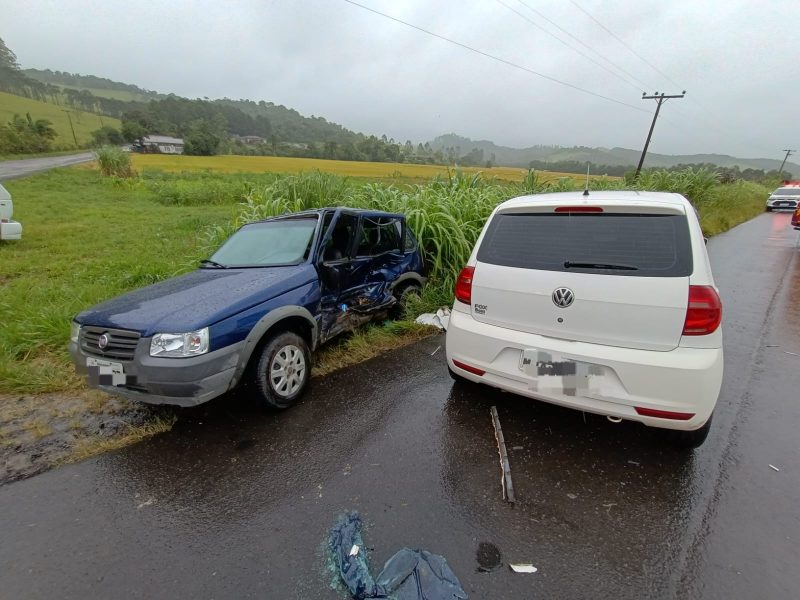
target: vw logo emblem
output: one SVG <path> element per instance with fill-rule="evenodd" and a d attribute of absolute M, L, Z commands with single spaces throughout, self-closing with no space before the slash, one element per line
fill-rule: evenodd
<path fill-rule="evenodd" d="M 560 287 L 553 291 L 552 296 L 552 300 L 555 305 L 560 308 L 566 308 L 572 305 L 575 297 L 573 292 L 571 289 L 564 287 Z"/>
<path fill-rule="evenodd" d="M 102 350 L 106 348 L 109 344 L 109 339 L 108 335 L 104 333 L 98 339 L 98 343 L 97 341 L 98 348 Z"/>

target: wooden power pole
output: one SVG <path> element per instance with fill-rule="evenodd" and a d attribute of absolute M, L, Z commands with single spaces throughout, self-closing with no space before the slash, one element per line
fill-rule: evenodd
<path fill-rule="evenodd" d="M 650 96 L 643 93 L 642 100 L 655 99 L 657 103 L 657 107 L 650 128 L 642 153 L 640 160 L 637 167 L 634 179 L 638 179 L 640 174 L 654 129 L 662 104 L 669 99 L 675 99 L 684 98 L 686 91 L 684 90 L 681 94 L 673 95 L 667 95 L 662 92 L 661 95 L 657 92 Z"/>

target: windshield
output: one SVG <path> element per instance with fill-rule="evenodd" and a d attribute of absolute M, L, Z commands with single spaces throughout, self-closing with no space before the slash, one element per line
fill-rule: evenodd
<path fill-rule="evenodd" d="M 209 263 L 217 263 L 218 267 L 272 266 L 298 264 L 308 258 L 317 221 L 317 217 L 280 220 L 256 223 L 244 226 L 231 236 L 219 250 L 210 257 Z"/>
<path fill-rule="evenodd" d="M 774 195 L 793 196 L 800 196 L 800 187 L 796 188 L 781 188 L 772 193 Z"/>

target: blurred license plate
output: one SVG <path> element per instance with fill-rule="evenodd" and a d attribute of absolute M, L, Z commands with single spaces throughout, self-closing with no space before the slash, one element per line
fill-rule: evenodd
<path fill-rule="evenodd" d="M 111 379 L 111 385 L 123 385 L 127 382 L 124 372 L 123 365 L 120 363 L 99 359 L 92 357 L 87 357 L 86 363 L 90 371 L 94 370 L 93 375 L 99 377 L 104 376 Z"/>

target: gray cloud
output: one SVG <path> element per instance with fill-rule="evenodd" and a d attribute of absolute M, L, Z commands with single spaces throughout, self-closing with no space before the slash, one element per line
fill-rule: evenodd
<path fill-rule="evenodd" d="M 604 101 L 482 57 L 338 0 L 289 0 L 225 2 L 182 0 L 161 2 L 6 0 L 0 35 L 17 54 L 23 66 L 92 74 L 191 97 L 230 97 L 272 101 L 340 123 L 355 130 L 420 141 L 448 131 L 516 147 L 540 144 L 641 147 L 652 114 Z M 576 0 L 679 85 L 680 89 L 627 50 L 569 2 L 550 0 L 523 0 L 650 87 L 622 82 L 494 1 L 359 0 L 366 5 L 539 72 L 651 111 L 655 106 L 639 99 L 642 91 L 688 92 L 686 99 L 665 104 L 651 148 L 664 153 L 720 152 L 746 156 L 780 156 L 780 148 L 799 144 L 800 125 L 794 108 L 799 91 L 794 35 L 788 35 L 787 23 L 797 15 L 797 5 L 791 0 L 758 3 L 742 0 L 602 2 L 598 0 Z M 564 36 L 515 0 L 502 0 L 560 37 Z"/>

